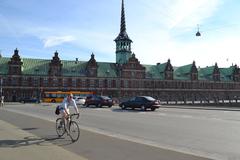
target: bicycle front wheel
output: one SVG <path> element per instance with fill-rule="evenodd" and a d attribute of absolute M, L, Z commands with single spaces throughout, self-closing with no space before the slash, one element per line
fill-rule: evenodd
<path fill-rule="evenodd" d="M 62 118 L 58 118 L 56 121 L 56 130 L 58 137 L 62 137 L 64 134 L 66 130 L 65 131 L 65 126 L 63 121 Z"/>
<path fill-rule="evenodd" d="M 78 125 L 75 121 L 71 121 L 70 124 L 69 130 L 69 134 L 73 142 L 77 141 L 79 138 L 80 134 L 80 130 Z"/>

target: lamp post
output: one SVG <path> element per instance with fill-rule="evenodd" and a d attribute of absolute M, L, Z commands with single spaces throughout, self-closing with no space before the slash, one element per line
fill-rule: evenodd
<path fill-rule="evenodd" d="M 1 100 L 0 104 L 1 102 L 1 107 L 3 107 L 4 100 L 2 92 L 2 86 L 3 80 L 1 76 L 0 83 L 0 95 L 1 93 L 0 97 L 1 95 L 0 100 Z"/>
<path fill-rule="evenodd" d="M 0 89 L 1 99 L 3 94 L 2 93 L 2 89 L 3 79 L 1 77 L 0 82 L 1 87 Z"/>
<path fill-rule="evenodd" d="M 41 101 L 41 78 L 38 78 L 38 97 L 40 103 Z"/>

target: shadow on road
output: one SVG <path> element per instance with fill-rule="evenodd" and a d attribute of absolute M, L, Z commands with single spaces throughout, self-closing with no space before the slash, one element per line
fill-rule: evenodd
<path fill-rule="evenodd" d="M 69 145 L 73 143 L 71 140 L 72 139 L 63 138 L 59 138 L 59 137 L 55 135 L 56 136 L 50 136 L 43 138 L 31 136 L 25 137 L 24 138 L 19 140 L 19 139 L 0 140 L 0 148 L 14 148 L 28 146 L 36 145 L 43 146 L 48 146 L 52 144 L 60 146 L 64 146 Z"/>
<path fill-rule="evenodd" d="M 27 137 L 22 138 L 24 139 L 16 140 L 0 140 L 0 147 L 11 148 L 21 147 L 25 146 L 36 145 L 40 145 L 44 143 L 45 142 L 47 142 L 42 138 L 38 138 L 29 136 Z"/>
<path fill-rule="evenodd" d="M 22 128 L 22 130 L 28 131 L 33 130 L 37 130 L 39 128 Z"/>
<path fill-rule="evenodd" d="M 59 137 L 55 135 L 49 135 L 51 136 L 44 137 L 44 140 L 55 145 L 61 146 L 65 146 L 70 145 L 76 142 L 72 142 L 72 140 L 68 137 L 67 136 Z"/>

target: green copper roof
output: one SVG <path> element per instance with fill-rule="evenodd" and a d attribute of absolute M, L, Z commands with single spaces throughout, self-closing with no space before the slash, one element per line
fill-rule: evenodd
<path fill-rule="evenodd" d="M 72 61 L 62 60 L 61 62 L 63 66 L 62 67 L 62 75 L 65 76 L 85 76 L 86 74 L 86 70 L 87 62 L 81 61 Z"/>
<path fill-rule="evenodd" d="M 116 65 L 114 63 L 110 63 L 98 62 L 97 65 L 98 65 L 98 69 L 97 73 L 98 75 L 96 76 L 101 77 L 117 77 L 117 72 Z"/>
<path fill-rule="evenodd" d="M 49 68 L 49 64 L 52 60 L 36 59 L 26 58 L 22 58 L 23 65 L 22 66 L 22 74 L 25 75 L 48 75 Z M 86 71 L 87 61 L 77 61 L 61 60 L 62 65 L 62 75 L 65 76 L 86 76 Z M 117 77 L 117 72 L 116 65 L 113 63 L 109 63 L 99 62 L 97 63 L 98 67 L 98 77 Z M 1 58 L 0 59 L 0 74 L 7 74 L 8 72 L 8 62 L 12 59 L 3 57 Z"/>
<path fill-rule="evenodd" d="M 220 68 L 220 73 L 224 74 L 225 75 L 232 75 L 233 72 L 235 68 L 235 66 L 232 66 L 228 68 Z"/>
<path fill-rule="evenodd" d="M 212 80 L 212 76 L 215 66 L 211 66 L 209 67 L 201 68 L 198 70 L 198 74 L 199 80 Z"/>
<path fill-rule="evenodd" d="M 182 66 L 174 68 L 174 79 L 181 80 L 190 80 L 190 74 L 192 66 L 192 64 L 190 64 L 188 65 Z"/>
<path fill-rule="evenodd" d="M 10 58 L 1 57 L 0 60 L 0 74 L 7 74 L 8 72 L 8 61 L 10 61 Z"/>
<path fill-rule="evenodd" d="M 23 68 L 22 73 L 24 74 L 47 75 L 48 73 L 50 60 L 32 59 L 23 59 Z M 62 75 L 65 76 L 86 76 L 86 70 L 87 62 L 81 61 L 77 61 L 62 60 L 61 62 L 63 66 L 62 67 Z M 98 77 L 117 77 L 116 68 L 114 64 L 112 63 L 107 63 L 99 62 L 98 64 L 97 62 L 98 68 Z"/>
<path fill-rule="evenodd" d="M 22 59 L 23 64 L 22 67 L 22 74 L 27 75 L 48 75 L 48 72 L 50 60 L 37 59 L 23 58 Z"/>
<path fill-rule="evenodd" d="M 157 64 L 156 69 L 157 67 L 157 69 L 160 73 L 164 74 L 165 68 L 166 70 L 167 63 L 168 62 L 161 64 Z"/>
<path fill-rule="evenodd" d="M 166 64 L 168 63 L 162 63 L 164 64 L 150 65 L 143 65 L 146 69 L 146 77 L 149 78 L 158 79 L 162 79 L 163 81 L 164 77 L 164 71 L 166 67 Z"/>
<path fill-rule="evenodd" d="M 228 68 L 220 68 L 221 80 L 222 81 L 231 81 L 233 78 L 232 74 L 233 74 L 235 67 L 236 66 L 232 66 Z"/>

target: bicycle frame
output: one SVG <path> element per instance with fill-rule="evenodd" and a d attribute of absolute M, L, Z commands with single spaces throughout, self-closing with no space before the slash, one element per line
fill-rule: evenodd
<path fill-rule="evenodd" d="M 79 114 L 70 114 L 69 116 L 69 120 L 68 124 L 70 125 L 66 126 L 69 128 L 66 128 L 65 120 L 64 119 L 64 123 L 62 118 L 58 118 L 56 121 L 56 131 L 59 137 L 62 137 L 67 131 L 68 135 L 72 140 L 74 142 L 78 140 L 80 134 L 80 130 L 78 124 L 73 119 L 74 116 L 77 116 L 77 120 L 79 118 Z M 74 134 L 76 133 L 76 135 L 72 135 Z M 75 136 L 77 137 L 74 137 Z"/>

